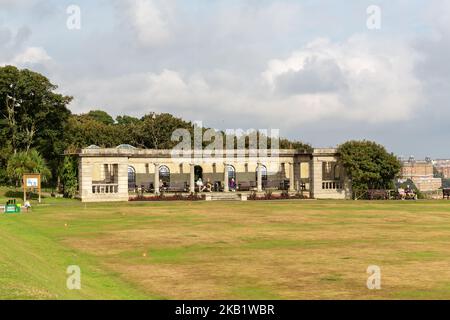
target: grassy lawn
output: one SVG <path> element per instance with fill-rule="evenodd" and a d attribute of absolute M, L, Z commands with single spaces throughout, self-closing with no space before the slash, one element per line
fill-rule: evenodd
<path fill-rule="evenodd" d="M 33 211 L 19 215 L 0 215 L 0 299 L 7 299 L 221 299 L 391 299 L 430 298 L 450 299 L 450 202 L 348 202 L 344 201 L 230 202 L 194 202 L 83 204 L 77 201 L 45 198 L 42 205 L 34 206 Z M 82 272 L 82 290 L 69 291 L 66 287 L 66 268 L 70 265 L 79 265 Z M 382 272 L 382 289 L 373 291 L 366 288 L 366 270 L 369 265 L 378 265 Z M 0 195 L 0 203 L 4 202 L 5 196 Z"/>

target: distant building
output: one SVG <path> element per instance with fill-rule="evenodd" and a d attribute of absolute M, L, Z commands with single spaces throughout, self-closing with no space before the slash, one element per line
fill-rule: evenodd
<path fill-rule="evenodd" d="M 446 159 L 440 159 L 434 161 L 434 165 L 438 173 L 440 173 L 443 177 L 445 179 L 450 179 L 450 160 Z"/>
<path fill-rule="evenodd" d="M 414 157 L 410 157 L 408 161 L 402 161 L 401 178 L 405 180 L 407 179 L 411 179 L 419 190 L 423 192 L 432 191 L 436 191 L 442 187 L 442 178 L 434 178 L 434 170 L 433 163 L 431 159 L 421 160 L 415 160 Z"/>

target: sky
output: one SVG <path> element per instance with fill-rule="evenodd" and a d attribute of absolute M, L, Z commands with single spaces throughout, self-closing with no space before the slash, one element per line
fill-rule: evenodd
<path fill-rule="evenodd" d="M 102 109 L 114 116 L 125 114 L 139 116 L 152 112 L 167 112 L 190 121 L 202 121 L 205 126 L 220 129 L 279 129 L 282 136 L 307 142 L 316 147 L 331 147 L 352 139 L 367 139 L 379 142 L 398 155 L 419 157 L 450 158 L 450 2 L 445 0 L 392 0 L 388 1 L 342 0 L 128 0 L 0 0 L 0 65 L 12 65 L 41 72 L 59 87 L 57 91 L 75 97 L 69 107 L 73 113 L 83 113 L 93 109 Z"/>

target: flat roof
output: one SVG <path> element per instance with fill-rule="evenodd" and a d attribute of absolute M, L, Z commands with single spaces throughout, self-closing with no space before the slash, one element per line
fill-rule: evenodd
<path fill-rule="evenodd" d="M 77 155 L 81 157 L 150 157 L 148 158 L 159 157 L 163 158 L 172 157 L 173 153 L 176 152 L 180 153 L 180 150 L 166 149 L 149 149 L 127 148 L 94 148 L 90 147 L 90 148 L 79 149 L 74 152 L 66 151 L 64 155 Z M 255 150 L 223 150 L 223 157 L 232 156 L 246 156 L 246 157 L 266 155 L 271 156 L 305 156 L 320 155 L 318 156 L 331 155 L 336 155 L 337 151 L 335 148 L 315 148 L 312 153 L 294 149 L 281 149 L 273 150 L 269 149 Z M 192 150 L 189 154 L 196 155 Z"/>

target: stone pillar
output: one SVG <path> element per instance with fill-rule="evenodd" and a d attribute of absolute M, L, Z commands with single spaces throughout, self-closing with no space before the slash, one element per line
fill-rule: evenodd
<path fill-rule="evenodd" d="M 317 157 L 313 156 L 311 161 L 310 168 L 310 178 L 311 188 L 310 186 L 311 196 L 314 198 L 319 197 L 322 192 L 322 163 Z"/>
<path fill-rule="evenodd" d="M 190 191 L 191 193 L 195 193 L 195 164 L 190 164 Z"/>
<path fill-rule="evenodd" d="M 158 163 L 154 163 L 155 168 L 154 169 L 154 191 L 155 195 L 158 195 L 160 192 L 160 186 L 159 169 L 160 167 Z"/>
<path fill-rule="evenodd" d="M 79 194 L 81 198 L 82 201 L 85 201 L 89 199 L 92 195 L 92 164 L 88 163 L 88 159 L 90 158 L 80 157 L 79 162 Z"/>
<path fill-rule="evenodd" d="M 262 192 L 263 191 L 262 184 L 262 164 L 260 163 L 258 163 L 257 172 L 257 190 L 258 192 Z"/>
<path fill-rule="evenodd" d="M 304 180 L 301 181 L 304 181 L 306 190 L 312 191 L 311 190 L 312 187 L 311 182 L 311 176 L 312 178 L 311 171 L 311 165 L 312 161 L 308 161 L 310 162 L 304 162 L 300 163 L 300 178 Z"/>
<path fill-rule="evenodd" d="M 229 180 L 228 170 L 228 166 L 225 162 L 224 165 L 224 192 L 229 192 L 229 183 L 228 179 Z"/>
<path fill-rule="evenodd" d="M 294 167 L 294 163 L 290 162 L 289 165 L 289 186 L 289 191 L 294 192 L 295 190 L 295 182 Z"/>
<path fill-rule="evenodd" d="M 298 180 L 296 183 L 297 192 L 298 191 L 302 191 L 301 185 L 302 183 L 302 163 L 300 163 L 302 162 L 298 163 L 298 167 L 299 171 Z"/>
<path fill-rule="evenodd" d="M 122 201 L 128 201 L 128 158 L 121 158 L 116 160 L 118 163 L 118 176 L 117 180 L 118 184 L 118 192 L 117 199 L 119 199 Z"/>
<path fill-rule="evenodd" d="M 298 176 L 300 181 L 301 181 L 303 177 L 302 176 L 302 162 L 299 162 L 298 164 L 299 174 Z"/>

